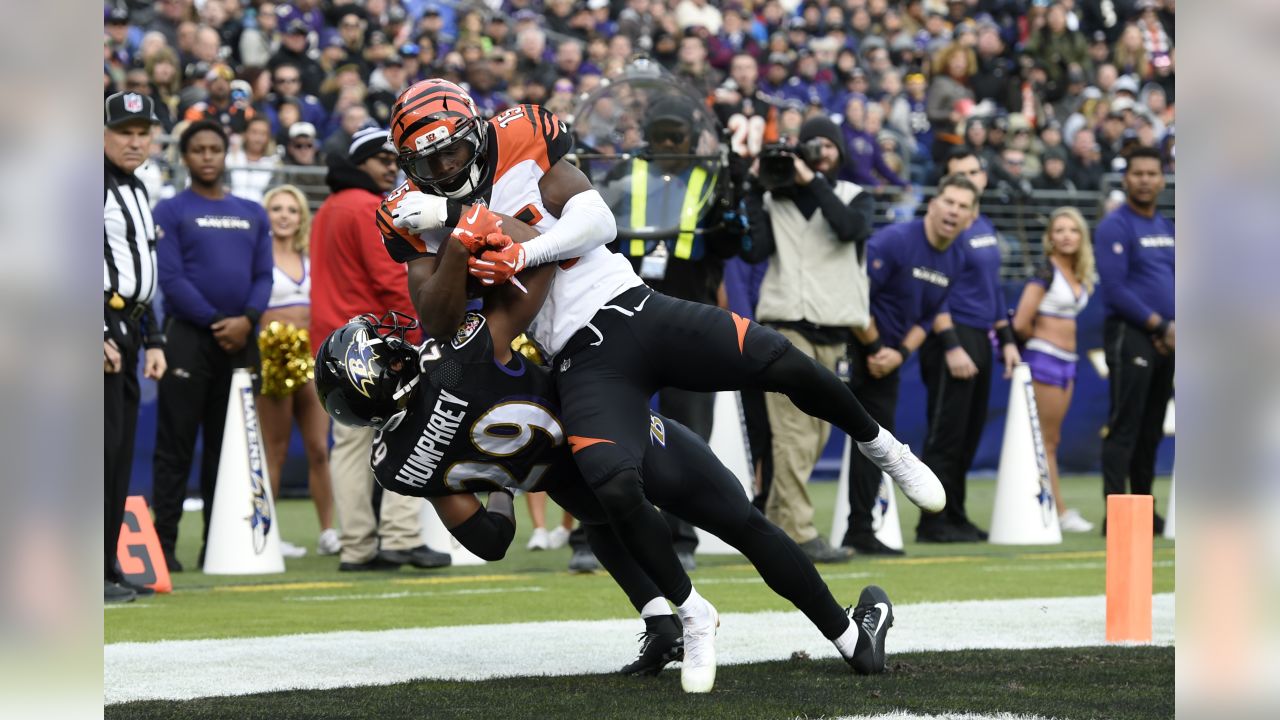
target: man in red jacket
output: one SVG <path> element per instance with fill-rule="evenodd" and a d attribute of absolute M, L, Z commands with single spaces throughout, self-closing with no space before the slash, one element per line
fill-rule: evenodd
<path fill-rule="evenodd" d="M 386 130 L 369 127 L 354 134 L 348 156 L 331 159 L 326 180 L 332 193 L 319 209 L 313 221 L 311 235 L 312 304 L 311 337 L 321 341 L 353 317 L 369 312 L 378 316 L 393 310 L 413 316 L 414 307 L 408 296 L 406 266 L 392 260 L 386 252 L 374 217 L 385 194 L 396 184 L 396 154 Z M 421 542 L 419 516 L 423 500 L 384 491 L 379 522 L 375 520 L 371 499 L 375 481 L 369 463 L 374 430 L 334 424 L 330 465 L 340 526 L 340 571 L 393 570 L 406 563 L 425 569 L 450 565 L 450 555 L 433 551 Z"/>

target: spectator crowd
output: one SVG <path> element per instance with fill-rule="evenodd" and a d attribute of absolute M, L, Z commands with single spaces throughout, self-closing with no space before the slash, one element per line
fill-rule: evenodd
<path fill-rule="evenodd" d="M 482 0 L 297 0 L 290 2 L 247 0 L 116 0 L 105 8 L 104 81 L 106 93 L 128 89 L 157 99 L 158 134 L 173 134 L 177 125 L 206 117 L 221 122 L 232 138 L 232 179 L 251 198 L 261 194 L 263 173 L 276 165 L 312 166 L 345 149 L 355 131 L 368 124 L 386 126 L 395 96 L 418 79 L 441 77 L 462 84 L 487 115 L 519 103 L 544 104 L 569 122 L 577 98 L 618 75 L 634 53 L 647 53 L 712 102 L 730 107 L 752 94 L 762 102 L 766 141 L 796 133 L 804 119 L 823 113 L 841 126 L 849 155 L 840 175 L 870 189 L 928 185 L 938 178 L 940 163 L 957 144 L 973 146 L 992 175 L 993 189 L 1094 190 L 1102 174 L 1120 169 L 1118 158 L 1133 144 L 1158 148 L 1168 172 L 1174 165 L 1174 0 L 732 0 Z M 171 175 L 157 149 L 157 162 L 140 173 L 155 191 Z"/>
<path fill-rule="evenodd" d="M 998 291 L 1001 242 L 981 211 L 991 193 L 1023 198 L 1038 190 L 1096 194 L 1105 174 L 1125 172 L 1126 206 L 1106 228 L 1107 248 L 1134 248 L 1120 258 L 1101 257 L 1102 287 L 1124 285 L 1127 257 L 1150 268 L 1150 278 L 1123 305 L 1109 306 L 1109 335 L 1132 331 L 1148 339 L 1139 352 L 1160 368 L 1160 377 L 1127 381 L 1125 396 L 1152 410 L 1142 417 L 1113 417 L 1125 431 L 1108 445 L 1108 492 L 1122 491 L 1127 470 L 1149 491 L 1151 478 L 1137 467 L 1154 461 L 1153 416 L 1172 389 L 1172 226 L 1155 209 L 1165 174 L 1174 172 L 1174 0 L 545 0 L 294 0 L 116 0 L 104 8 L 104 94 L 127 107 L 143 95 L 154 115 L 128 118 L 150 129 L 147 160 L 119 181 L 143 185 L 158 227 L 159 283 L 170 323 L 168 353 L 183 364 L 161 382 L 161 407 L 188 406 L 192 393 L 212 398 L 208 416 L 183 423 L 165 411 L 156 463 L 160 538 L 174 570 L 177 525 L 197 424 L 219 429 L 231 368 L 259 363 L 256 337 L 269 323 L 300 348 L 303 367 L 334 324 L 353 313 L 329 301 L 366 293 L 386 306 L 366 310 L 413 312 L 405 296 L 404 269 L 384 254 L 372 213 L 398 176 L 386 129 L 398 94 L 418 80 L 441 77 L 464 86 L 486 117 L 523 102 L 544 105 L 571 126 L 580 98 L 618 79 L 639 52 L 660 63 L 719 119 L 735 157 L 728 175 L 739 199 L 740 231 L 669 260 L 705 264 L 689 275 L 689 299 L 729 307 L 784 329 L 807 353 L 847 381 L 883 426 L 891 428 L 900 368 L 916 350 L 942 380 L 977 387 L 962 412 L 984 418 L 991 374 L 1018 361 L 1017 349 L 1031 339 L 1074 376 L 1074 320 L 1094 286 L 1089 230 L 1077 213 L 1044 230 L 1044 265 L 1014 324 Z M 366 462 L 371 433 L 340 435 L 327 461 L 322 418 L 314 404 L 286 399 L 310 380 L 301 376 L 288 393 L 265 392 L 272 473 L 278 474 L 292 421 L 304 426 L 322 535 L 316 551 L 340 555 L 341 570 L 442 566 L 449 558 L 415 543 L 417 505 L 373 521 Z M 778 476 L 768 513 L 819 563 L 891 552 L 854 521 L 837 549 L 817 536 L 804 484 L 824 443 L 800 449 L 795 438 L 827 432 L 797 421 L 752 439 L 760 492 L 767 498 L 776 462 Z M 922 542 L 960 542 L 986 539 L 964 514 L 964 476 L 976 450 L 976 437 L 939 438 L 940 389 L 930 384 L 931 448 L 948 463 L 951 524 L 918 527 Z M 251 233 L 252 260 L 230 269 L 220 249 L 209 265 L 238 272 L 235 283 L 194 266 L 184 244 L 212 248 L 220 233 Z M 921 187 L 943 185 L 922 219 L 876 231 L 872 196 L 917 197 Z M 851 280 L 846 293 L 813 298 L 777 269 L 814 253 L 828 272 Z M 795 163 L 794 190 L 767 187 L 752 161 L 779 142 L 815 156 Z M 1039 366 L 1036 395 L 1060 425 L 1073 384 Z M 689 126 L 667 131 L 670 146 L 687 141 L 697 108 L 672 106 L 659 120 Z M 708 435 L 710 402 L 669 397 L 662 404 L 691 404 L 689 425 Z M 643 273 L 660 241 L 623 250 L 650 284 L 660 281 Z M 878 470 L 849 497 L 856 513 L 875 498 Z M 757 399 L 765 425 L 800 411 Z M 207 524 L 217 455 L 201 466 Z M 334 288 L 399 272 L 393 287 Z M 204 357 L 218 363 L 197 388 L 187 375 Z M 917 257 L 933 257 L 927 278 L 936 288 L 918 288 Z M 337 276 L 356 259 L 381 271 Z M 322 326 L 305 347 L 297 331 L 318 324 Z M 1065 529 L 1091 529 L 1079 517 L 1062 520 Z M 226 302 L 200 301 L 203 286 Z"/>

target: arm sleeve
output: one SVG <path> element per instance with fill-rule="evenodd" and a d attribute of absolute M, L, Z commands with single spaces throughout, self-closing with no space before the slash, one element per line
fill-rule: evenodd
<path fill-rule="evenodd" d="M 253 280 L 246 309 L 254 311 L 260 316 L 269 303 L 273 280 L 274 261 L 269 218 L 265 210 L 259 206 L 259 235 L 255 249 L 253 267 Z"/>
<path fill-rule="evenodd" d="M 1129 272 L 1129 260 L 1133 247 L 1122 224 L 1116 221 L 1104 222 L 1098 226 L 1095 243 L 1095 255 L 1100 282 L 1105 292 L 1106 304 L 1129 322 L 1140 327 L 1144 327 L 1153 310 L 1137 296 L 1127 284 Z"/>
<path fill-rule="evenodd" d="M 770 214 L 764 209 L 764 196 L 757 186 L 753 185 L 751 190 L 747 194 L 745 200 L 748 225 L 748 241 L 742 255 L 745 260 L 750 263 L 759 263 L 769 258 L 776 250 L 776 243 L 773 233 Z"/>
<path fill-rule="evenodd" d="M 460 525 L 451 529 L 450 533 L 468 550 L 487 561 L 496 561 L 502 559 L 514 536 L 515 526 L 504 516 L 481 507 L 469 518 Z"/>
<path fill-rule="evenodd" d="M 835 231 L 838 241 L 846 243 L 857 243 L 860 258 L 865 253 L 865 244 L 872 232 L 874 212 L 874 200 L 868 192 L 861 192 L 847 204 L 842 203 L 832 187 L 825 181 L 815 181 L 815 193 L 824 216 Z"/>
<path fill-rule="evenodd" d="M 182 256 L 183 251 L 180 225 L 169 203 L 160 203 L 153 215 L 155 222 L 165 232 L 157 245 L 157 273 L 159 282 L 167 301 L 182 318 L 203 327 L 212 323 L 217 311 L 195 286 L 187 275 Z"/>
<path fill-rule="evenodd" d="M 612 211 L 595 189 L 590 189 L 573 196 L 566 203 L 558 222 L 548 231 L 524 244 L 527 266 L 534 266 L 556 261 L 579 257 L 588 251 L 612 241 L 617 235 L 616 221 Z"/>

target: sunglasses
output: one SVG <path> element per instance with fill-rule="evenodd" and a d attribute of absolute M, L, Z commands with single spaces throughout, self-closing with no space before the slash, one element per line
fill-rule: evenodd
<path fill-rule="evenodd" d="M 679 144 L 685 142 L 688 137 L 688 133 L 680 130 L 660 130 L 649 133 L 650 140 L 655 143 L 666 142 L 673 144 Z"/>
<path fill-rule="evenodd" d="M 316 145 L 312 142 L 291 142 L 290 145 L 291 148 L 300 149 L 313 149 Z"/>

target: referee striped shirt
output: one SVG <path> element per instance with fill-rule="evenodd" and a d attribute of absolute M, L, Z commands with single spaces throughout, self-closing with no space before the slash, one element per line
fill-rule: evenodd
<path fill-rule="evenodd" d="M 107 296 L 117 293 L 126 300 L 135 303 L 150 303 L 157 287 L 156 260 L 156 227 L 152 215 L 147 192 L 142 181 L 132 174 L 126 173 L 104 157 L 105 168 L 104 197 L 104 291 Z"/>

